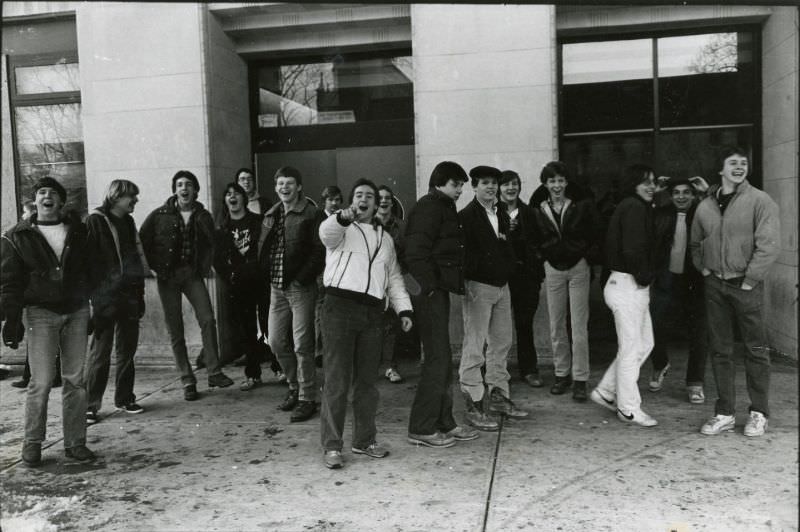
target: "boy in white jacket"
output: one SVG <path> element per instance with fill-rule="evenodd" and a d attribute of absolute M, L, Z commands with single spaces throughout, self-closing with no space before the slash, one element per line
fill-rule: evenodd
<path fill-rule="evenodd" d="M 384 311 L 387 299 L 400 318 L 403 330 L 408 331 L 412 325 L 412 306 L 401 275 L 392 238 L 374 218 L 377 206 L 378 189 L 374 183 L 364 178 L 355 183 L 350 195 L 350 206 L 323 221 L 319 229 L 320 238 L 326 249 L 326 262 L 323 278 L 325 294 L 321 320 L 324 350 L 325 381 L 321 415 L 321 440 L 326 468 L 341 469 L 344 424 L 350 383 L 353 382 L 353 429 L 352 452 L 378 458 L 386 457 L 390 453 L 375 440 L 376 433 L 375 418 L 379 396 L 375 383 L 379 372 Z"/>

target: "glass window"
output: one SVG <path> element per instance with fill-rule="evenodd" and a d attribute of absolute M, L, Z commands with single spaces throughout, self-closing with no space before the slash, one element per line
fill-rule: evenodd
<path fill-rule="evenodd" d="M 19 67 L 15 68 L 16 93 L 22 95 L 80 91 L 79 69 L 77 63 L 60 63 L 55 65 L 32 66 Z"/>
<path fill-rule="evenodd" d="M 737 145 L 746 148 L 753 145 L 752 128 L 744 127 L 740 128 L 718 128 L 712 129 L 665 132 L 659 135 L 659 150 L 653 163 L 659 175 L 689 177 L 694 176 L 704 177 L 709 184 L 718 184 L 720 180 L 716 157 L 717 149 L 729 145 Z"/>
<path fill-rule="evenodd" d="M 337 57 L 330 61 L 260 67 L 258 71 L 258 112 L 257 123 L 259 128 L 271 128 L 352 123 L 357 122 L 413 118 L 413 71 L 411 57 L 404 56 L 358 60 L 344 60 Z"/>
<path fill-rule="evenodd" d="M 653 128 L 653 84 L 652 39 L 631 40 L 565 44 L 562 48 L 562 129 L 565 133 Z"/>

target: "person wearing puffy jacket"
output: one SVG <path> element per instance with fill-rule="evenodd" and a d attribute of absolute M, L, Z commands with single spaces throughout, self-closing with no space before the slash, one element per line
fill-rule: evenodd
<path fill-rule="evenodd" d="M 375 418 L 379 396 L 375 384 L 381 359 L 381 347 L 386 299 L 401 320 L 403 330 L 408 331 L 412 325 L 412 307 L 397 259 L 393 239 L 374 217 L 377 205 L 378 190 L 374 182 L 360 178 L 354 185 L 349 198 L 350 206 L 325 219 L 319 227 L 320 238 L 327 251 L 323 279 L 326 295 L 323 305 L 321 322 L 323 331 L 325 385 L 323 391 L 321 419 L 321 439 L 326 467 L 336 469 L 342 466 L 341 450 L 350 383 L 353 383 L 354 430 L 352 452 L 376 458 L 384 458 L 389 452 L 376 441 Z"/>

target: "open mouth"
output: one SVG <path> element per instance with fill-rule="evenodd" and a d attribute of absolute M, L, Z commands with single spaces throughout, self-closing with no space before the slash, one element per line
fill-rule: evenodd
<path fill-rule="evenodd" d="M 366 212 L 368 210 L 368 206 L 363 204 L 358 206 L 358 210 L 362 212 Z"/>

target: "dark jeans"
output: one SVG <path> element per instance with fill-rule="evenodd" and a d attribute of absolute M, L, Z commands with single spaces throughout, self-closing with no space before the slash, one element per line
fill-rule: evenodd
<path fill-rule="evenodd" d="M 321 411 L 321 443 L 324 450 L 341 450 L 343 445 L 343 435 L 350 385 L 353 384 L 353 428 L 352 447 L 364 448 L 375 442 L 376 431 L 375 422 L 379 394 L 375 384 L 378 377 L 383 321 L 383 309 L 379 306 L 373 307 L 331 294 L 327 294 L 323 303 L 321 324 L 325 351 L 323 368 L 325 377 Z"/>
<path fill-rule="evenodd" d="M 666 348 L 669 338 L 670 325 L 677 324 L 685 326 L 689 341 L 689 357 L 687 365 L 686 385 L 703 385 L 708 348 L 707 320 L 702 285 L 690 289 L 686 274 L 674 274 L 668 271 L 660 272 L 656 281 L 651 288 L 650 311 L 654 329 L 655 344 L 650 356 L 654 371 L 661 371 L 669 362 Z"/>
<path fill-rule="evenodd" d="M 415 434 L 432 434 L 438 431 L 446 432 L 458 426 L 452 415 L 453 402 L 452 391 L 453 367 L 449 331 L 450 300 L 448 291 L 437 289 L 429 296 L 412 296 L 412 301 L 415 312 L 415 318 L 424 349 L 424 358 L 421 374 L 410 413 L 409 432 Z"/>
<path fill-rule="evenodd" d="M 735 386 L 734 339 L 733 323 L 735 319 L 738 324 L 745 350 L 746 385 L 751 403 L 750 411 L 758 411 L 769 417 L 768 401 L 770 374 L 770 351 L 767 345 L 762 313 L 763 301 L 763 282 L 759 284 L 751 290 L 747 291 L 731 285 L 710 274 L 705 279 L 705 296 L 713 370 L 718 392 L 718 398 L 715 408 L 715 414 L 733 415 L 735 411 Z"/>
<path fill-rule="evenodd" d="M 137 349 L 139 336 L 139 318 L 126 316 L 112 319 L 95 319 L 94 328 L 94 333 L 91 339 L 85 369 L 85 377 L 88 400 L 87 408 L 96 411 L 100 410 L 108 380 L 112 347 L 115 346 L 115 356 L 116 366 L 114 404 L 118 407 L 134 402 L 136 397 L 133 391 L 135 378 L 134 357 Z"/>
<path fill-rule="evenodd" d="M 381 345 L 381 360 L 388 362 L 389 367 L 397 369 L 397 352 L 396 345 L 399 339 L 400 325 L 400 320 L 396 313 L 391 309 L 387 309 L 383 314 L 382 340 Z"/>
<path fill-rule="evenodd" d="M 259 353 L 260 348 L 258 338 L 258 318 L 257 309 L 261 292 L 267 290 L 250 283 L 245 283 L 244 286 L 231 286 L 229 290 L 229 306 L 232 323 L 230 323 L 233 333 L 234 353 L 239 354 L 245 354 L 246 362 L 244 372 L 246 377 L 253 378 L 261 378 L 261 371 Z"/>
<path fill-rule="evenodd" d="M 189 359 L 185 340 L 182 307 L 182 295 L 185 295 L 192 307 L 201 330 L 203 354 L 209 376 L 221 373 L 218 352 L 218 343 L 216 323 L 208 292 L 202 277 L 193 273 L 189 267 L 182 267 L 177 269 L 173 277 L 166 279 L 157 279 L 157 286 L 164 313 L 176 366 L 183 384 L 197 384 Z"/>
<path fill-rule="evenodd" d="M 533 319 L 538 307 L 541 281 L 523 273 L 516 275 L 509 280 L 509 285 L 517 342 L 517 356 L 519 373 L 521 377 L 531 374 L 538 373 L 538 360 L 534 344 Z"/>

